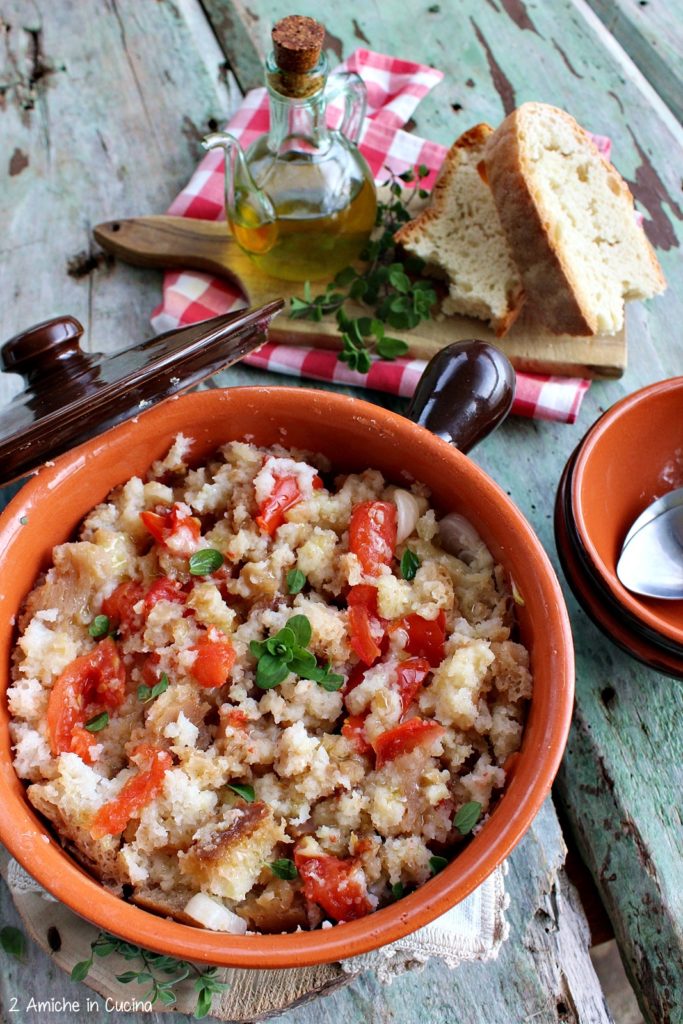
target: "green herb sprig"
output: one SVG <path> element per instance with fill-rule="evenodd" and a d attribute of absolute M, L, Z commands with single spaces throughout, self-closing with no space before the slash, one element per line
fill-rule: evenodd
<path fill-rule="evenodd" d="M 272 862 L 268 865 L 273 873 L 279 878 L 285 880 L 295 880 L 298 876 L 298 871 L 293 860 L 286 858 L 281 858 Z"/>
<path fill-rule="evenodd" d="M 141 702 L 146 703 L 154 699 L 159 696 L 167 690 L 169 685 L 169 680 L 166 673 L 162 673 L 160 679 L 154 686 L 150 687 L 144 684 L 139 685 L 137 693 L 138 698 Z"/>
<path fill-rule="evenodd" d="M 236 783 L 234 784 L 228 784 L 228 788 L 243 799 L 248 803 L 253 803 L 255 800 L 255 791 L 252 785 Z"/>
<path fill-rule="evenodd" d="M 419 557 L 411 550 L 406 548 L 402 555 L 400 563 L 401 574 L 404 580 L 410 581 L 414 579 L 421 562 Z"/>
<path fill-rule="evenodd" d="M 290 307 L 290 317 L 320 322 L 325 315 L 336 314 L 343 345 L 339 359 L 358 372 L 367 373 L 370 368 L 372 351 L 384 359 L 392 360 L 408 351 L 407 343 L 386 334 L 385 326 L 399 330 L 413 329 L 422 321 L 430 318 L 436 295 L 432 281 L 420 277 L 425 262 L 412 254 L 400 260 L 394 236 L 399 227 L 411 219 L 410 205 L 416 195 L 424 199 L 429 194 L 421 187 L 414 188 L 409 198 L 404 201 L 402 185 L 425 178 L 429 172 L 426 166 L 420 165 L 399 175 L 391 172 L 388 182 L 390 197 L 387 202 L 378 202 L 375 234 L 360 257 L 368 264 L 360 271 L 353 267 L 344 268 L 326 288 L 324 293 L 313 298 L 309 281 L 304 284 L 303 298 L 292 297 Z M 348 299 L 368 306 L 370 315 L 351 318 L 343 308 Z"/>
<path fill-rule="evenodd" d="M 465 835 L 472 831 L 481 816 L 482 806 L 480 802 L 476 801 L 470 801 L 458 809 L 453 822 L 455 827 L 461 835 Z"/>
<path fill-rule="evenodd" d="M 251 641 L 249 650 L 257 660 L 256 685 L 262 689 L 270 689 L 280 684 L 291 672 L 301 678 L 315 681 L 328 691 L 337 690 L 343 685 L 344 677 L 331 672 L 331 665 L 320 666 L 315 655 L 308 648 L 312 634 L 311 624 L 305 615 L 295 615 L 287 621 L 286 625 L 273 636 L 263 641 Z"/>
<path fill-rule="evenodd" d="M 0 929 L 0 945 L 4 951 L 19 960 L 24 960 L 26 956 L 27 943 L 24 934 L 17 928 L 7 924 Z"/>
<path fill-rule="evenodd" d="M 90 719 L 86 722 L 84 728 L 91 733 L 95 733 L 100 731 L 106 727 L 109 723 L 109 714 L 107 711 L 103 711 Z"/>
<path fill-rule="evenodd" d="M 197 1000 L 194 1012 L 195 1019 L 203 1018 L 210 1012 L 213 995 L 227 989 L 228 985 L 217 980 L 218 967 L 199 968 L 190 962 L 155 953 L 126 942 L 101 931 L 91 945 L 91 953 L 89 958 L 76 964 L 70 973 L 73 981 L 82 981 L 87 977 L 96 956 L 101 958 L 116 953 L 128 961 L 138 960 L 142 969 L 127 971 L 117 976 L 117 980 L 124 984 L 133 982 L 150 985 L 149 990 L 141 997 L 141 1001 L 159 1002 L 166 1005 L 173 1005 L 178 998 L 173 988 L 186 979 L 195 974 L 194 988 L 197 993 Z"/>

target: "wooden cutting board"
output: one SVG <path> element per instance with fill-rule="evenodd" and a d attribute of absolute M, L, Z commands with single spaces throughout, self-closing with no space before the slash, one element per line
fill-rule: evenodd
<path fill-rule="evenodd" d="M 242 291 L 250 305 L 259 306 L 275 299 L 302 295 L 303 284 L 275 279 L 262 274 L 232 238 L 225 223 L 169 216 L 149 216 L 103 223 L 95 227 L 94 235 L 100 245 L 123 260 L 137 265 L 173 269 L 193 269 L 211 272 L 227 279 Z M 459 316 L 443 317 L 424 322 L 411 331 L 391 330 L 391 335 L 406 340 L 411 357 L 428 359 L 439 349 L 454 341 L 476 338 L 493 343 L 506 354 L 516 369 L 529 372 L 597 378 L 619 378 L 626 368 L 627 352 L 625 328 L 618 335 L 583 338 L 551 335 L 541 326 L 528 322 L 523 314 L 505 338 L 498 339 L 483 321 Z M 337 349 L 342 347 L 335 319 L 328 316 L 319 323 L 289 318 L 284 312 L 270 325 L 269 336 L 272 341 Z M 365 308 L 348 304 L 346 308 L 350 316 L 368 315 Z M 325 281 L 310 286 L 314 296 L 324 291 Z"/>

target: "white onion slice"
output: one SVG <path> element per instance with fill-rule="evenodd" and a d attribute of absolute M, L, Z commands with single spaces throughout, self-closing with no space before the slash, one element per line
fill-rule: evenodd
<path fill-rule="evenodd" d="M 245 934 L 247 929 L 247 924 L 244 920 L 217 901 L 202 893 L 196 893 L 188 902 L 184 909 L 185 913 L 204 927 L 210 930 L 228 932 L 234 934 Z"/>
<path fill-rule="evenodd" d="M 468 557 L 474 557 L 483 545 L 481 538 L 468 519 L 458 513 L 449 513 L 439 521 L 439 538 L 442 546 L 446 552 L 460 558 L 464 555 Z"/>
<path fill-rule="evenodd" d="M 397 509 L 397 543 L 402 543 L 412 534 L 415 529 L 419 516 L 419 506 L 417 501 L 413 494 L 406 490 L 397 488 L 392 495 L 392 499 L 396 505 Z"/>

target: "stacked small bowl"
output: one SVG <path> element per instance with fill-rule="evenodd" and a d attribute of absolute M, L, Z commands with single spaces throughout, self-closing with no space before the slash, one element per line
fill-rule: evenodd
<path fill-rule="evenodd" d="M 594 623 L 618 646 L 650 667 L 671 676 L 683 679 L 683 600 L 663 600 L 640 596 L 624 588 L 615 572 L 625 536 L 634 520 L 653 500 L 683 485 L 683 376 L 651 385 L 619 401 L 592 426 L 568 461 L 558 487 L 555 508 L 555 537 L 562 568 L 575 596 Z"/>

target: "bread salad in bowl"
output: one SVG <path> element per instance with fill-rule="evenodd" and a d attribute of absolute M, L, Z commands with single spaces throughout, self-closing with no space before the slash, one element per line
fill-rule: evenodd
<path fill-rule="evenodd" d="M 527 649 L 516 639 L 515 604 L 509 580 L 467 518 L 452 513 L 439 518 L 420 482 L 397 488 L 373 469 L 338 476 L 322 454 L 232 440 L 196 465 L 190 440 L 180 434 L 166 456 L 116 489 L 84 518 L 75 540 L 54 547 L 52 564 L 32 588 L 20 614 L 8 701 L 15 768 L 33 805 L 51 824 L 63 844 L 106 888 L 149 910 L 215 931 L 276 933 L 315 929 L 357 919 L 396 901 L 436 875 L 487 819 L 520 747 L 532 682 Z"/>

